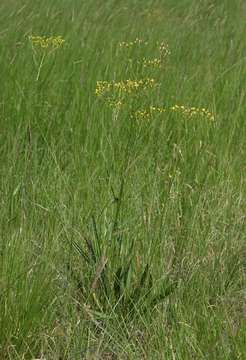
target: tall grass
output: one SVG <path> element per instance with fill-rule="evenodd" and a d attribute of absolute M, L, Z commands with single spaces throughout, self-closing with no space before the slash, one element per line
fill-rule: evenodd
<path fill-rule="evenodd" d="M 0 107 L 1 235 L 0 256 L 0 359 L 181 359 L 244 359 L 246 341 L 245 236 L 245 197 L 246 193 L 245 164 L 246 129 L 245 120 L 245 6 L 244 1 L 136 1 L 77 1 L 11 1 L 0 3 L 1 32 L 0 36 L 1 84 Z M 152 77 L 159 85 L 135 95 L 118 89 L 116 83 L 141 80 Z M 60 46 L 46 49 L 33 42 L 31 36 L 60 37 L 66 41 Z M 170 51 L 160 67 L 144 66 L 144 62 L 158 58 L 158 45 L 164 42 Z M 182 110 L 171 110 L 175 105 L 207 110 L 214 118 L 213 122 L 199 112 L 191 118 Z M 99 81 L 112 85 L 106 97 L 95 93 Z M 145 116 L 152 107 L 163 109 Z M 122 43 L 135 43 L 125 49 Z M 138 110 L 143 114 L 140 118 L 135 115 Z M 125 104 L 118 106 L 119 100 Z"/>

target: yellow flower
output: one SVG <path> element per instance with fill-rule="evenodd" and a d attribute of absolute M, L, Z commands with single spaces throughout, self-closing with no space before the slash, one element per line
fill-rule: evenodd
<path fill-rule="evenodd" d="M 147 42 L 142 39 L 137 38 L 133 41 L 127 42 L 124 41 L 119 43 L 119 47 L 122 48 L 131 48 L 136 45 L 146 45 L 149 43 Z"/>
<path fill-rule="evenodd" d="M 144 58 L 143 61 L 143 67 L 149 67 L 160 68 L 162 64 L 162 63 L 161 59 L 156 58 L 154 59 L 149 59 L 149 60 Z"/>
<path fill-rule="evenodd" d="M 130 94 L 130 93 L 151 88 L 152 88 L 157 85 L 154 79 L 150 78 L 145 78 L 147 79 L 133 80 L 130 79 L 126 80 L 122 80 L 118 82 L 112 81 L 113 82 L 101 81 L 97 81 L 96 85 L 95 94 L 98 96 L 102 96 L 110 92 L 114 92 L 117 91 L 121 93 L 126 93 Z"/>
<path fill-rule="evenodd" d="M 206 118 L 209 120 L 214 121 L 214 115 L 208 110 L 204 108 L 188 107 L 183 106 L 185 105 L 177 105 L 177 104 L 169 108 L 170 110 L 171 111 L 178 112 L 190 118 L 198 116 L 201 116 Z"/>
<path fill-rule="evenodd" d="M 29 40 L 30 40 L 33 46 L 39 47 L 43 49 L 56 49 L 62 46 L 65 41 L 61 36 L 54 37 L 36 36 L 29 36 Z"/>
<path fill-rule="evenodd" d="M 164 42 L 161 42 L 159 45 L 159 51 L 161 55 L 161 57 L 165 57 L 171 54 L 171 52 L 170 52 L 168 44 Z"/>
<path fill-rule="evenodd" d="M 137 120 L 148 119 L 146 120 L 150 119 L 151 115 L 150 112 L 149 112 L 146 110 L 137 110 L 134 114 L 134 116 Z"/>
<path fill-rule="evenodd" d="M 214 121 L 214 115 L 206 109 L 205 108 L 199 109 L 201 108 L 190 107 L 186 107 L 183 105 L 177 105 L 177 104 L 169 108 L 161 107 L 150 106 L 149 109 L 144 109 L 136 111 L 134 114 L 136 119 L 149 119 L 155 115 L 153 114 L 161 114 L 168 111 L 173 112 L 177 112 L 189 118 L 191 118 L 199 116 L 206 118 L 209 120 Z"/>

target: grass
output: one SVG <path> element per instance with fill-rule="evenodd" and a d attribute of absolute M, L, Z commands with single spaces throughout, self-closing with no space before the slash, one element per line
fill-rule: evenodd
<path fill-rule="evenodd" d="M 1 79 L 0 112 L 1 230 L 0 257 L 0 359 L 55 359 L 59 360 L 94 359 L 203 359 L 228 360 L 244 358 L 246 338 L 245 238 L 246 230 L 245 205 L 246 186 L 245 169 L 246 142 L 245 107 L 245 1 L 144 1 L 80 1 L 56 0 L 39 2 L 13 0 L 0 2 L 1 27 L 0 38 Z M 146 78 L 155 80 L 158 85 L 135 92 L 136 82 Z M 169 53 L 159 60 L 158 46 L 162 43 L 168 45 Z M 183 110 L 193 108 L 206 110 L 211 116 L 205 117 L 199 109 L 192 117 Z M 96 93 L 97 85 L 110 83 L 108 93 Z M 29 36 L 45 36 L 50 38 L 41 46 Z"/>

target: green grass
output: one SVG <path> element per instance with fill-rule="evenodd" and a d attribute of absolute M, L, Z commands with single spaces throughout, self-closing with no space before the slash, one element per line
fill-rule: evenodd
<path fill-rule="evenodd" d="M 0 173 L 1 212 L 0 221 L 0 359 L 78 360 L 83 359 L 157 359 L 177 360 L 204 359 L 225 360 L 244 359 L 246 339 L 246 216 L 246 165 L 245 82 L 246 78 L 245 1 L 146 0 L 72 1 L 67 0 L 25 1 L 10 0 L 0 3 L 0 52 L 1 74 L 0 115 Z M 97 81 L 116 81 L 147 78 L 155 78 L 159 86 L 135 97 L 127 95 L 123 108 L 113 109 L 95 93 Z M 167 111 L 148 119 L 136 119 L 132 113 L 152 106 L 171 108 L 174 104 L 207 109 L 216 117 L 214 121 L 199 116 L 189 118 L 179 112 Z M 60 36 L 66 40 L 63 46 L 46 55 L 41 63 L 44 51 L 30 44 L 29 35 Z M 143 58 L 151 59 L 157 56 L 157 44 L 163 41 L 168 44 L 171 52 L 160 69 L 145 68 L 140 64 Z M 131 42 L 137 38 L 144 39 L 148 44 L 128 50 L 119 48 L 120 41 Z"/>

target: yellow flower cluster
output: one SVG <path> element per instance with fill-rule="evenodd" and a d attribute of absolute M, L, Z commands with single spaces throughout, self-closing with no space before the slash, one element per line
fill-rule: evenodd
<path fill-rule="evenodd" d="M 132 117 L 134 117 L 138 120 L 145 119 L 150 119 L 151 115 L 151 114 L 148 110 L 144 109 L 145 110 L 137 110 Z"/>
<path fill-rule="evenodd" d="M 159 45 L 159 51 L 161 55 L 161 57 L 165 57 L 171 54 L 171 52 L 170 52 L 168 44 L 164 42 L 161 42 Z"/>
<path fill-rule="evenodd" d="M 158 107 L 150 106 L 150 113 L 157 112 L 158 113 L 162 113 L 166 112 L 167 109 L 163 107 Z"/>
<path fill-rule="evenodd" d="M 134 113 L 134 117 L 139 120 L 142 119 L 150 119 L 154 114 L 155 113 L 163 113 L 167 111 L 167 109 L 163 107 L 160 107 L 150 106 L 149 109 L 138 110 Z"/>
<path fill-rule="evenodd" d="M 29 40 L 30 40 L 33 46 L 42 47 L 40 48 L 47 49 L 56 49 L 63 45 L 63 44 L 65 41 L 61 36 L 53 37 L 29 36 Z"/>
<path fill-rule="evenodd" d="M 139 100 L 142 91 L 156 87 L 158 84 L 154 78 L 146 78 L 145 79 L 135 80 L 127 79 L 129 80 L 122 80 L 118 82 L 114 81 L 110 82 L 106 81 L 97 81 L 96 85 L 95 94 L 100 97 L 104 97 L 104 100 L 111 108 L 118 109 L 127 104 L 128 95 L 136 95 L 132 98 L 135 100 Z M 157 107 L 152 105 L 145 109 L 135 109 L 137 104 L 132 101 L 131 107 L 135 108 L 132 113 L 132 117 L 136 119 L 151 119 L 154 115 L 168 112 L 169 114 L 173 112 L 177 113 L 188 118 L 202 117 L 212 121 L 214 121 L 214 115 L 208 110 L 204 108 L 190 107 L 182 105 L 176 105 L 169 107 Z M 131 68 L 134 69 L 133 65 L 137 64 L 137 73 L 147 67 L 160 68 L 165 62 L 165 58 L 171 54 L 168 44 L 163 41 L 156 43 L 156 47 L 157 57 L 151 59 L 143 58 L 140 60 L 127 59 L 131 64 Z M 133 41 L 129 42 L 122 42 L 119 44 L 120 48 L 131 48 L 136 45 L 146 45 L 149 43 L 141 39 L 137 38 Z M 138 65 L 140 65 L 140 70 L 138 66 Z"/>
<path fill-rule="evenodd" d="M 168 111 L 173 112 L 177 112 L 182 114 L 189 118 L 200 116 L 207 118 L 209 120 L 214 121 L 214 115 L 206 109 L 204 108 L 186 107 L 182 105 L 174 105 L 174 106 L 167 108 L 150 106 L 149 110 L 143 109 L 145 110 L 139 110 L 134 113 L 135 118 L 140 119 L 150 119 L 154 114 L 155 113 L 163 113 Z"/>
<path fill-rule="evenodd" d="M 162 68 L 164 58 L 171 54 L 168 44 L 163 41 L 162 42 L 158 42 L 156 43 L 158 51 L 159 57 L 153 59 L 149 59 L 143 58 L 141 62 L 140 60 L 133 61 L 133 59 L 129 59 L 130 63 L 132 64 L 136 63 L 142 65 L 142 63 L 144 68 L 151 67 L 158 68 Z M 119 43 L 120 48 L 130 48 L 134 46 L 135 45 L 146 45 L 149 43 L 148 42 L 138 38 L 136 40 L 129 42 L 123 42 Z"/>
<path fill-rule="evenodd" d="M 119 109 L 123 106 L 123 102 L 120 100 L 116 100 L 109 98 L 107 99 L 106 100 L 107 104 L 111 107 L 115 109 Z"/>
<path fill-rule="evenodd" d="M 149 60 L 144 58 L 143 61 L 143 67 L 149 67 L 160 68 L 162 66 L 162 62 L 161 59 L 156 58 L 154 59 L 149 59 Z"/>
<path fill-rule="evenodd" d="M 147 42 L 142 39 L 137 38 L 133 41 L 129 42 L 120 42 L 119 45 L 121 48 L 131 48 L 136 45 L 146 45 L 149 43 Z"/>
<path fill-rule="evenodd" d="M 182 105 L 175 105 L 169 109 L 172 111 L 181 113 L 184 115 L 190 118 L 200 116 L 204 117 L 212 121 L 214 121 L 214 116 L 211 112 L 204 108 L 188 107 L 186 107 Z"/>
<path fill-rule="evenodd" d="M 150 78 L 145 78 L 147 79 L 133 80 L 127 80 L 118 82 L 112 81 L 113 82 L 101 81 L 97 81 L 96 85 L 96 89 L 95 92 L 97 96 L 101 96 L 104 95 L 109 92 L 116 91 L 123 93 L 130 93 L 135 92 L 141 90 L 145 90 L 149 88 L 152 88 L 157 85 L 154 79 Z"/>

